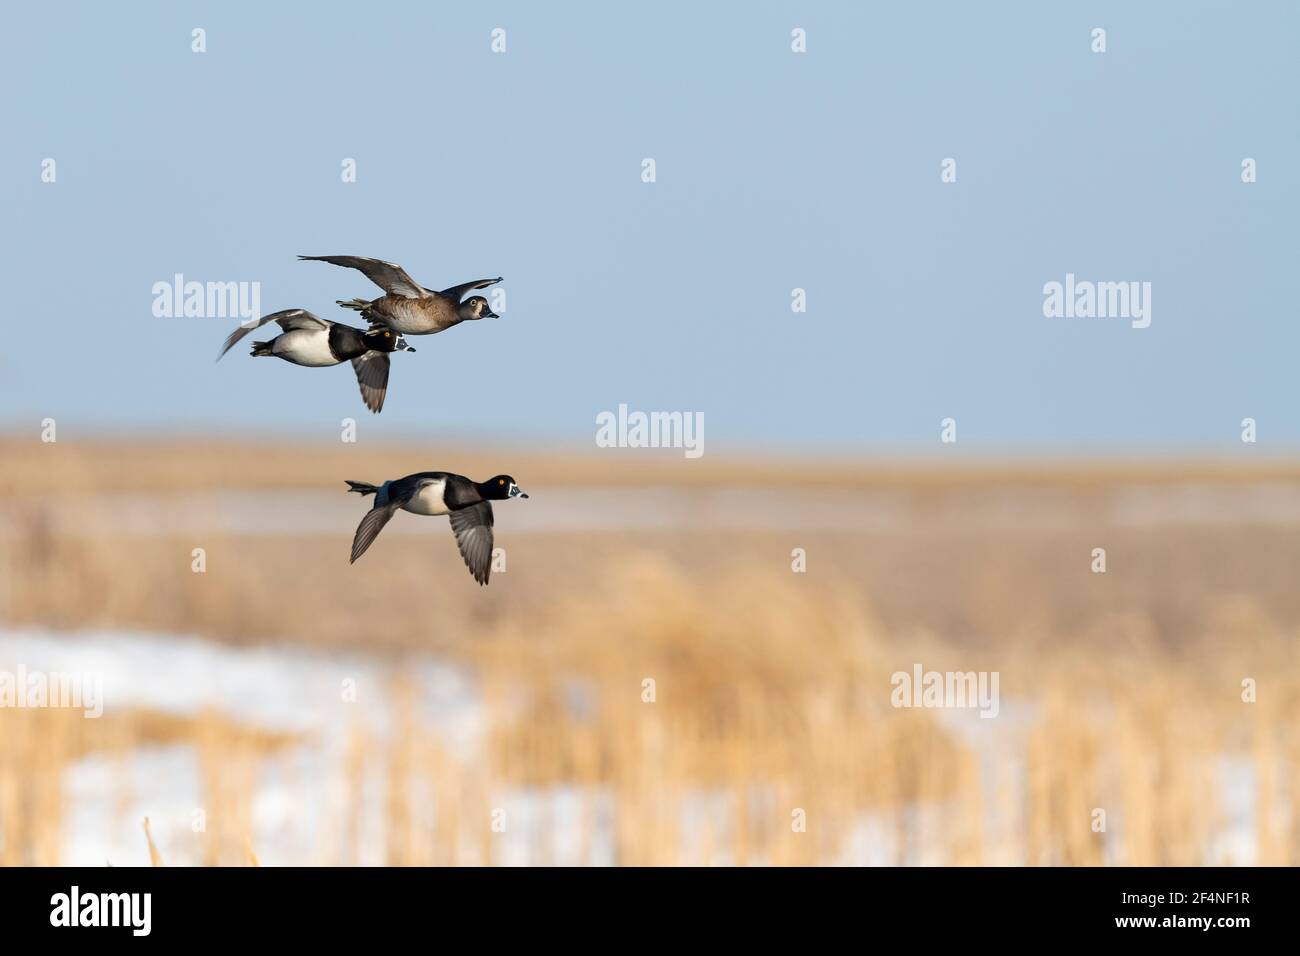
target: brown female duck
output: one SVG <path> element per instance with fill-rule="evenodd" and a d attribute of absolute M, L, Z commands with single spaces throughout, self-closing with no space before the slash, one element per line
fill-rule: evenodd
<path fill-rule="evenodd" d="M 398 265 L 371 258 L 351 256 L 299 256 L 300 260 L 321 261 L 358 270 L 387 293 L 382 297 L 371 300 L 355 299 L 337 301 L 341 306 L 359 311 L 370 324 L 382 326 L 403 334 L 417 335 L 438 333 L 463 321 L 499 317 L 492 310 L 484 297 L 476 295 L 462 301 L 462 296 L 469 291 L 485 288 L 502 281 L 501 277 L 471 281 L 439 291 L 433 291 L 418 284 Z"/>

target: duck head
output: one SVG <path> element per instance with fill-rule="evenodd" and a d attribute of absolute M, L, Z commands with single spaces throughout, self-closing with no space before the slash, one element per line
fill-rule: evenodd
<path fill-rule="evenodd" d="M 404 351 L 415 352 L 414 348 L 409 346 L 403 336 L 388 329 L 376 328 L 369 330 L 362 335 L 363 341 L 367 347 L 373 350 L 384 352 Z"/>
<path fill-rule="evenodd" d="M 500 318 L 497 314 L 493 312 L 487 300 L 482 296 L 475 295 L 467 299 L 458 306 L 458 314 L 462 320 L 476 320 L 484 318 Z"/>
<path fill-rule="evenodd" d="M 486 481 L 481 483 L 476 486 L 483 498 L 489 500 L 501 500 L 518 497 L 527 499 L 529 495 L 523 492 L 512 477 L 508 475 L 498 475 Z"/>

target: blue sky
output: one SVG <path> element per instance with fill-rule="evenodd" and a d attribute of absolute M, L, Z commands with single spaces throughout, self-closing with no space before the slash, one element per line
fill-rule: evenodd
<path fill-rule="evenodd" d="M 618 408 L 703 411 L 709 449 L 814 447 L 847 454 L 937 448 L 941 418 L 955 417 L 963 451 L 1238 450 L 1241 418 L 1258 419 L 1260 448 L 1300 447 L 1295 276 L 1300 162 L 1300 7 L 1293 3 L 951 4 L 179 4 L 25 4 L 4 9 L 0 64 L 6 149 L 0 155 L 0 205 L 7 228 L 0 429 L 35 436 L 44 417 L 58 420 L 61 438 L 109 432 L 267 435 L 336 440 L 341 417 L 357 417 L 366 433 L 592 446 L 597 413 Z M 387 407 L 377 419 L 363 409 L 348 368 L 306 370 L 236 352 L 213 364 L 230 320 L 154 318 L 151 285 L 172 278 L 260 282 L 263 312 L 296 306 L 352 322 L 333 300 L 378 294 L 360 274 L 294 258 L 300 253 L 370 255 L 398 262 L 431 287 L 503 274 L 509 302 L 504 317 L 413 340 L 417 354 L 395 356 Z M 1092 280 L 1152 282 L 1152 326 L 1138 330 L 1122 319 L 1045 319 L 1042 286 L 1070 273 Z M 1107 53 L 1090 52 L 1091 28 L 1107 29 Z M 1242 158 L 1258 161 L 1258 183 L 1241 183 Z M 807 30 L 807 54 L 790 52 L 792 28 Z M 943 158 L 957 159 L 957 183 L 939 182 Z M 790 312 L 793 288 L 807 289 L 808 312 Z M 340 182 L 342 159 L 357 160 L 358 182 Z M 207 53 L 191 53 L 192 28 L 206 29 Z M 39 181 L 44 158 L 56 159 L 57 183 Z M 493 28 L 506 29 L 507 53 L 490 51 Z M 642 158 L 656 159 L 657 182 L 641 182 Z"/>

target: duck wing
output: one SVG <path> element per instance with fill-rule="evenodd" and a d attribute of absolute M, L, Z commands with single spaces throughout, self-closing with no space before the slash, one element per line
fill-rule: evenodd
<path fill-rule="evenodd" d="M 417 283 L 398 265 L 371 258 L 351 256 L 299 256 L 299 260 L 314 261 L 322 261 L 342 267 L 357 269 L 387 293 L 407 298 L 422 298 L 427 292 Z"/>
<path fill-rule="evenodd" d="M 255 323 L 251 325 L 243 324 L 228 336 L 218 357 L 218 361 L 239 341 L 250 332 L 274 321 L 285 331 L 296 329 L 327 329 L 333 324 L 303 309 L 289 309 L 263 316 Z"/>
<path fill-rule="evenodd" d="M 376 505 L 363 517 L 356 530 L 350 556 L 350 563 L 355 563 L 366 551 L 393 515 L 400 507 L 401 501 L 390 501 L 382 506 Z"/>
<path fill-rule="evenodd" d="M 379 413 L 383 409 L 390 369 L 390 359 L 388 353 L 370 350 L 351 360 L 365 406 L 375 413 Z"/>
<path fill-rule="evenodd" d="M 478 289 L 482 289 L 503 281 L 501 276 L 490 279 L 482 279 L 460 284 L 443 290 L 437 294 L 454 299 L 458 304 L 466 292 Z"/>
<path fill-rule="evenodd" d="M 488 583 L 493 546 L 493 512 L 489 501 L 481 501 L 476 504 L 450 512 L 450 521 L 462 558 L 475 580 L 482 586 Z"/>

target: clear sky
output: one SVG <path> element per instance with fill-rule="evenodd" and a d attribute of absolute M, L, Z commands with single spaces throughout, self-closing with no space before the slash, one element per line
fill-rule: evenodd
<path fill-rule="evenodd" d="M 591 445 L 597 413 L 618 407 L 704 412 L 707 449 L 811 447 L 847 454 L 937 448 L 941 418 L 955 417 L 962 450 L 1238 450 L 1241 418 L 1258 419 L 1260 449 L 1300 450 L 1296 270 L 1300 167 L 1300 4 L 1282 3 L 493 3 L 271 3 L 7 4 L 0 16 L 0 200 L 5 230 L 0 429 L 35 435 L 44 416 L 58 420 L 61 439 L 106 431 L 337 437 L 342 416 L 356 417 L 367 433 Z M 379 294 L 359 273 L 295 259 L 296 254 L 358 254 L 396 261 L 431 288 L 502 274 L 508 299 L 503 317 L 412 340 L 419 352 L 395 356 L 386 411 L 376 419 L 363 409 L 349 368 L 304 370 L 237 350 L 213 364 L 231 320 L 153 317 L 153 283 L 172 279 L 260 282 L 263 312 L 295 306 L 354 322 L 333 300 Z M 1066 277 L 1152 283 L 1152 321 L 1043 317 L 1043 285 Z M 807 30 L 807 53 L 790 52 L 793 28 Z M 793 288 L 807 289 L 807 313 L 791 312 Z M 940 163 L 957 159 L 957 182 L 940 182 Z M 191 53 L 193 28 L 206 29 L 207 53 Z M 1244 157 L 1256 159 L 1258 182 L 1241 183 Z M 1091 52 L 1093 27 L 1106 28 L 1106 53 Z M 343 159 L 357 160 L 357 183 L 341 182 Z M 57 182 L 41 183 L 43 159 L 56 160 Z M 491 52 L 495 27 L 505 29 L 507 53 Z M 641 182 L 645 157 L 655 159 L 657 182 Z"/>

